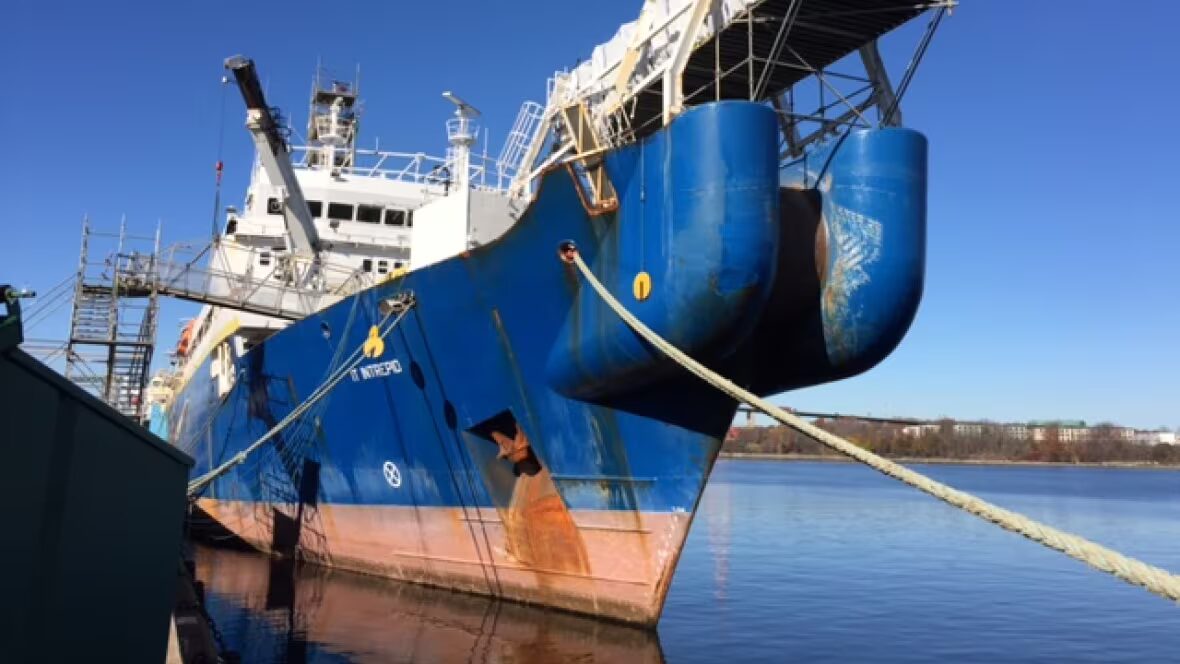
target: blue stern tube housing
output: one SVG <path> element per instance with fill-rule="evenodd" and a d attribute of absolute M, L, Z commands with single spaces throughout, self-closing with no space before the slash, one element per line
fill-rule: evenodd
<path fill-rule="evenodd" d="M 664 131 L 609 156 L 606 167 L 620 199 L 616 213 L 601 216 L 591 267 L 607 287 L 648 326 L 686 352 L 757 393 L 770 394 L 856 375 L 879 363 L 897 346 L 914 318 L 924 285 L 927 139 L 915 131 L 895 128 L 853 131 L 780 168 L 777 152 L 779 130 L 771 108 L 746 102 L 723 102 L 691 109 Z M 637 336 L 587 287 L 576 299 L 548 358 L 548 384 L 566 397 L 604 402 L 666 380 L 684 378 L 680 369 Z M 634 277 L 642 271 L 651 275 L 652 296 L 642 300 L 631 291 Z"/>
<path fill-rule="evenodd" d="M 582 253 L 591 257 L 590 266 L 607 287 L 648 326 L 686 352 L 698 356 L 714 356 L 733 351 L 749 335 L 762 312 L 774 281 L 774 260 L 779 239 L 779 177 L 776 117 L 770 107 L 746 102 L 719 102 L 690 109 L 665 130 L 608 156 L 606 166 L 620 203 L 615 214 L 603 216 L 595 251 Z M 678 370 L 670 360 L 641 340 L 588 286 L 577 297 L 548 359 L 548 383 L 566 397 L 591 400 L 642 387 Z M 640 301 L 633 293 L 632 282 L 641 271 L 651 275 L 651 297 Z"/>
<path fill-rule="evenodd" d="M 784 167 L 782 174 L 780 236 L 775 285 L 763 317 L 738 352 L 725 360 L 723 368 L 757 394 L 767 395 L 857 375 L 877 365 L 897 347 L 913 320 L 922 295 L 925 265 L 926 221 L 927 141 L 920 133 L 905 128 L 857 130 Z"/>

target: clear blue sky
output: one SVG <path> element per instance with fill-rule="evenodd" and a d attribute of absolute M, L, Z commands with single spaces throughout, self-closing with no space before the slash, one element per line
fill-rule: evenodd
<path fill-rule="evenodd" d="M 1180 425 L 1180 219 L 1175 202 L 1180 186 L 1180 143 L 1172 116 L 1177 103 L 1175 29 L 1180 22 L 1180 4 L 1159 0 L 1114 5 L 1104 2 L 967 0 L 943 26 L 904 104 L 906 124 L 924 131 L 931 142 L 927 289 L 917 320 L 898 352 L 869 374 L 839 384 L 795 392 L 778 400 L 801 408 L 863 413 L 998 419 L 1079 418 L 1147 427 Z M 0 245 L 0 279 L 46 290 L 75 269 L 81 215 L 113 229 L 125 212 L 133 229 L 148 231 L 162 218 L 167 241 L 197 239 L 209 232 L 220 119 L 225 117 L 225 203 L 241 204 L 251 152 L 239 97 L 228 88 L 222 114 L 222 59 L 239 51 L 257 59 L 271 99 L 303 123 L 309 80 L 317 58 L 347 74 L 359 62 L 366 108 L 362 141 L 397 150 L 442 153 L 448 105 L 439 92 L 453 90 L 483 110 L 495 152 L 522 99 L 543 100 L 546 79 L 555 69 L 571 65 L 638 13 L 639 0 L 607 0 L 571 19 L 569 2 L 417 2 L 322 3 L 138 2 L 99 3 L 8 1 L 0 31 L 5 149 L 0 160 L 5 238 Z M 161 324 L 162 348 L 174 343 L 177 323 L 192 306 L 171 303 Z M 64 315 L 33 331 L 36 336 L 66 336 Z M 906 64 L 900 48 L 887 48 L 894 71 Z"/>

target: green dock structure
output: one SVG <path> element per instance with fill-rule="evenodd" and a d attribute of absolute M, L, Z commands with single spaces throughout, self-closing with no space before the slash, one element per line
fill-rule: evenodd
<path fill-rule="evenodd" d="M 0 577 L 0 643 L 4 643 L 0 660 L 8 662 L 164 662 L 168 644 L 186 504 L 186 485 L 192 460 L 16 347 L 20 340 L 19 307 L 9 301 L 9 315 L 0 317 L 0 392 L 4 420 L 0 429 L 0 503 L 6 516 L 0 558 L 4 572 Z"/>

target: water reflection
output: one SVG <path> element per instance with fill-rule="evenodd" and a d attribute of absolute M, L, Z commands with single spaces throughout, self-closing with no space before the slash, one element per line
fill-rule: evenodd
<path fill-rule="evenodd" d="M 719 483 L 709 487 L 703 496 L 699 514 L 705 523 L 708 552 L 713 560 L 713 598 L 721 603 L 725 601 L 730 558 L 732 511 L 731 485 Z"/>
<path fill-rule="evenodd" d="M 226 644 L 241 655 L 243 662 L 565 662 L 664 662 L 656 632 L 474 596 L 275 560 L 258 554 L 199 546 L 194 548 L 197 578 L 205 584 L 208 609 Z"/>

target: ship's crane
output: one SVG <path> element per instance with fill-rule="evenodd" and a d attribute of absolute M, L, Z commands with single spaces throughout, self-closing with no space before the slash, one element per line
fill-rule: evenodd
<path fill-rule="evenodd" d="M 254 141 L 262 168 L 277 191 L 272 194 L 279 207 L 267 212 L 283 215 L 287 251 L 275 257 L 270 245 L 214 241 L 189 258 L 182 258 L 176 251 L 187 253 L 187 246 L 177 245 L 162 256 L 158 243 L 150 254 L 122 257 L 105 279 L 113 281 L 105 288 L 123 297 L 153 297 L 164 295 L 211 306 L 253 313 L 277 319 L 298 320 L 372 283 L 370 278 L 360 270 L 342 265 L 332 265 L 324 254 L 332 249 L 332 244 L 321 239 L 295 173 L 283 128 L 275 112 L 267 104 L 253 62 L 242 55 L 225 59 L 225 68 L 231 71 L 247 107 L 247 127 Z M 355 116 L 342 121 L 341 116 L 356 98 L 351 90 L 332 97 L 331 121 L 317 132 L 317 140 L 332 149 L 324 158 L 324 164 L 351 163 L 355 130 Z M 246 266 L 273 266 L 268 270 L 240 269 L 243 258 Z M 341 148 L 347 153 L 339 162 L 334 150 Z M 324 103 L 317 96 L 312 104 Z M 105 297 L 101 288 L 95 297 Z"/>
<path fill-rule="evenodd" d="M 261 164 L 271 182 L 281 187 L 280 202 L 288 239 L 293 266 L 300 264 L 311 265 L 310 269 L 293 271 L 294 281 L 301 286 L 311 286 L 317 278 L 322 244 L 289 157 L 289 149 L 271 109 L 267 104 L 253 61 L 240 55 L 227 58 L 225 65 L 233 74 L 247 109 L 247 127 L 255 143 Z"/>

